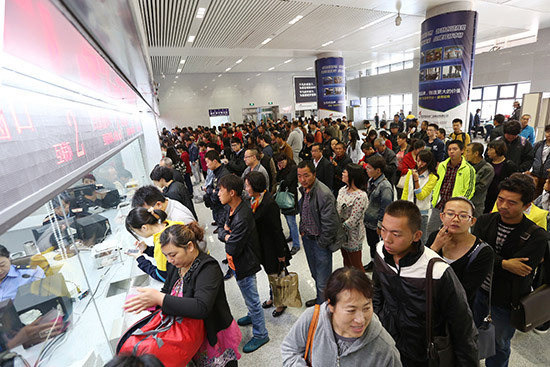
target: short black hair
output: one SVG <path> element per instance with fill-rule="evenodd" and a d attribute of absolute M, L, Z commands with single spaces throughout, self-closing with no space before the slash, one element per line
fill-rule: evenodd
<path fill-rule="evenodd" d="M 321 150 L 322 152 L 323 148 L 321 143 L 314 143 L 313 145 L 312 143 L 311 150 L 314 147 L 318 147 L 319 149 L 320 152 Z"/>
<path fill-rule="evenodd" d="M 428 127 L 432 127 L 436 130 L 434 131 L 438 131 L 439 127 L 436 123 L 430 123 L 429 122 Z"/>
<path fill-rule="evenodd" d="M 372 149 L 372 144 L 369 142 L 363 142 L 361 146 L 361 150 L 368 150 Z"/>
<path fill-rule="evenodd" d="M 550 124 L 546 125 L 545 124 L 544 130 L 545 132 L 549 132 L 550 130 Z"/>
<path fill-rule="evenodd" d="M 10 258 L 10 254 L 6 247 L 2 245 L 0 245 L 0 257 L 4 257 L 9 259 Z"/>
<path fill-rule="evenodd" d="M 471 148 L 473 153 L 477 152 L 480 157 L 484 157 L 483 156 L 484 149 L 483 144 L 476 142 L 468 144 Z"/>
<path fill-rule="evenodd" d="M 461 150 L 465 149 L 464 148 L 464 143 L 462 141 L 458 140 L 454 139 L 456 140 L 451 140 L 447 145 L 447 151 L 452 144 L 456 144 L 459 148 Z"/>
<path fill-rule="evenodd" d="M 367 159 L 367 163 L 373 167 L 375 169 L 380 169 L 382 172 L 383 174 L 386 165 L 386 161 L 385 160 L 382 156 L 378 155 L 373 155 Z"/>
<path fill-rule="evenodd" d="M 262 193 L 265 189 L 266 191 L 267 183 L 265 177 L 261 172 L 256 171 L 252 171 L 246 174 L 243 180 L 248 181 L 253 191 L 257 193 Z"/>
<path fill-rule="evenodd" d="M 211 150 L 211 151 L 206 152 L 205 157 L 205 159 L 209 159 L 211 161 L 216 161 L 221 162 L 219 153 L 215 150 Z"/>
<path fill-rule="evenodd" d="M 304 160 L 299 163 L 297 168 L 300 169 L 307 168 L 305 167 L 309 168 L 310 172 L 313 174 L 317 173 L 316 172 L 315 166 L 312 160 Z"/>
<path fill-rule="evenodd" d="M 365 272 L 353 267 L 343 267 L 334 271 L 330 276 L 325 287 L 324 295 L 326 300 L 328 300 L 329 304 L 333 306 L 337 304 L 338 300 L 338 296 L 341 292 L 346 290 L 351 291 L 356 291 L 362 294 L 367 300 L 372 300 L 374 291 L 372 282 L 366 274 Z"/>
<path fill-rule="evenodd" d="M 460 123 L 462 126 L 463 122 L 462 119 L 458 118 L 456 118 L 452 120 L 453 125 L 456 121 L 457 122 Z"/>
<path fill-rule="evenodd" d="M 503 130 L 504 134 L 515 135 L 519 135 L 522 129 L 520 122 L 516 120 L 510 120 L 505 122 L 503 126 Z"/>
<path fill-rule="evenodd" d="M 439 128 L 438 131 L 445 136 L 446 134 L 446 130 L 443 128 Z"/>
<path fill-rule="evenodd" d="M 521 196 L 521 200 L 524 205 L 531 203 L 535 198 L 535 186 L 534 182 L 532 178 L 522 173 L 516 172 L 509 177 L 499 183 L 499 192 L 504 190 L 520 194 Z"/>
<path fill-rule="evenodd" d="M 267 144 L 271 144 L 271 139 L 269 135 L 267 134 L 260 134 L 258 137 L 258 139 L 265 141 Z"/>
<path fill-rule="evenodd" d="M 314 138 L 313 134 L 309 133 L 305 135 L 305 138 L 308 143 L 312 143 L 314 142 Z"/>
<path fill-rule="evenodd" d="M 494 121 L 496 121 L 499 125 L 504 123 L 505 119 L 505 116 L 502 114 L 496 114 L 494 117 Z"/>
<path fill-rule="evenodd" d="M 232 137 L 230 141 L 231 144 L 237 144 L 242 146 L 242 143 L 240 139 L 236 137 Z"/>
<path fill-rule="evenodd" d="M 240 197 L 242 193 L 244 187 L 243 180 L 239 177 L 233 174 L 229 174 L 219 179 L 218 184 L 219 187 L 223 187 L 224 188 L 229 192 L 231 191 L 235 191 L 236 195 Z"/>
<path fill-rule="evenodd" d="M 394 217 L 406 217 L 408 221 L 409 228 L 413 233 L 421 229 L 421 215 L 420 211 L 416 205 L 412 202 L 403 200 L 398 200 L 391 203 L 385 210 L 385 214 Z"/>
<path fill-rule="evenodd" d="M 160 181 L 160 179 L 164 178 L 166 182 L 173 180 L 173 170 L 170 168 L 157 165 L 153 169 L 150 174 L 150 179 L 154 181 Z"/>
<path fill-rule="evenodd" d="M 153 206 L 156 202 L 160 201 L 161 202 L 165 202 L 166 198 L 160 190 L 156 187 L 152 185 L 147 185 L 137 189 L 132 198 L 132 204 L 131 202 L 132 207 L 143 207 L 144 205 Z"/>

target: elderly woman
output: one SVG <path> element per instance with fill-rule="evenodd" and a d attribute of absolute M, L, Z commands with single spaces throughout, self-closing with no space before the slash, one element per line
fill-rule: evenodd
<path fill-rule="evenodd" d="M 306 358 L 310 365 L 317 367 L 350 366 L 401 366 L 400 357 L 393 340 L 374 313 L 372 304 L 373 290 L 372 282 L 365 273 L 355 268 L 339 268 L 329 277 L 325 290 L 326 301 L 319 306 L 319 316 L 313 336 L 313 341 L 309 355 L 305 356 L 308 333 L 314 312 L 313 308 L 306 310 L 294 325 L 282 343 L 281 350 L 284 367 L 299 366 L 306 366 Z"/>
<path fill-rule="evenodd" d="M 251 171 L 244 177 L 245 189 L 250 197 L 251 208 L 253 212 L 256 226 L 260 241 L 262 254 L 262 265 L 266 274 L 278 274 L 285 266 L 289 265 L 290 253 L 283 232 L 280 215 L 280 210 L 270 193 L 266 189 L 266 181 L 264 176 L 259 172 Z M 284 312 L 287 306 L 278 306 L 272 313 L 273 317 L 280 317 Z M 263 309 L 273 307 L 273 297 L 272 290 L 270 290 L 270 299 L 262 304 Z"/>

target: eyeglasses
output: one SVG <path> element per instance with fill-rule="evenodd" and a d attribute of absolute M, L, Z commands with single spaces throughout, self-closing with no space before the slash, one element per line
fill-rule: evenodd
<path fill-rule="evenodd" d="M 456 217 L 458 217 L 460 221 L 466 221 L 471 219 L 472 217 L 472 215 L 470 215 L 463 213 L 446 212 L 442 213 L 445 215 L 447 219 L 452 220 Z"/>

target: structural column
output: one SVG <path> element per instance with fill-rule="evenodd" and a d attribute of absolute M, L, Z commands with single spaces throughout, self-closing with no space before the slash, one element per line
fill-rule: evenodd
<path fill-rule="evenodd" d="M 317 98 L 318 118 L 321 119 L 328 117 L 335 119 L 346 115 L 346 101 L 344 60 L 340 53 L 324 53 L 318 55 L 315 64 L 317 91 Z"/>
<path fill-rule="evenodd" d="M 452 128 L 452 119 L 459 118 L 463 121 L 463 130 L 467 131 L 470 121 L 470 115 L 468 109 L 468 101 L 472 82 L 475 41 L 477 22 L 477 12 L 473 11 L 471 2 L 457 1 L 427 9 L 426 18 L 421 27 L 421 40 L 419 82 L 418 119 L 436 123 L 448 130 Z"/>

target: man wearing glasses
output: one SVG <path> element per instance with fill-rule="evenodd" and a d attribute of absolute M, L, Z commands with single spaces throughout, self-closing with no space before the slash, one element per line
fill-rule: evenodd
<path fill-rule="evenodd" d="M 427 226 L 427 232 L 431 233 L 439 229 L 441 225 L 440 215 L 446 202 L 452 197 L 464 197 L 470 200 L 475 193 L 476 174 L 475 169 L 463 158 L 464 142 L 457 140 L 453 140 L 448 143 L 447 151 L 449 158 L 439 164 L 437 172 L 439 177 L 434 189 L 432 199 L 432 211 Z"/>

